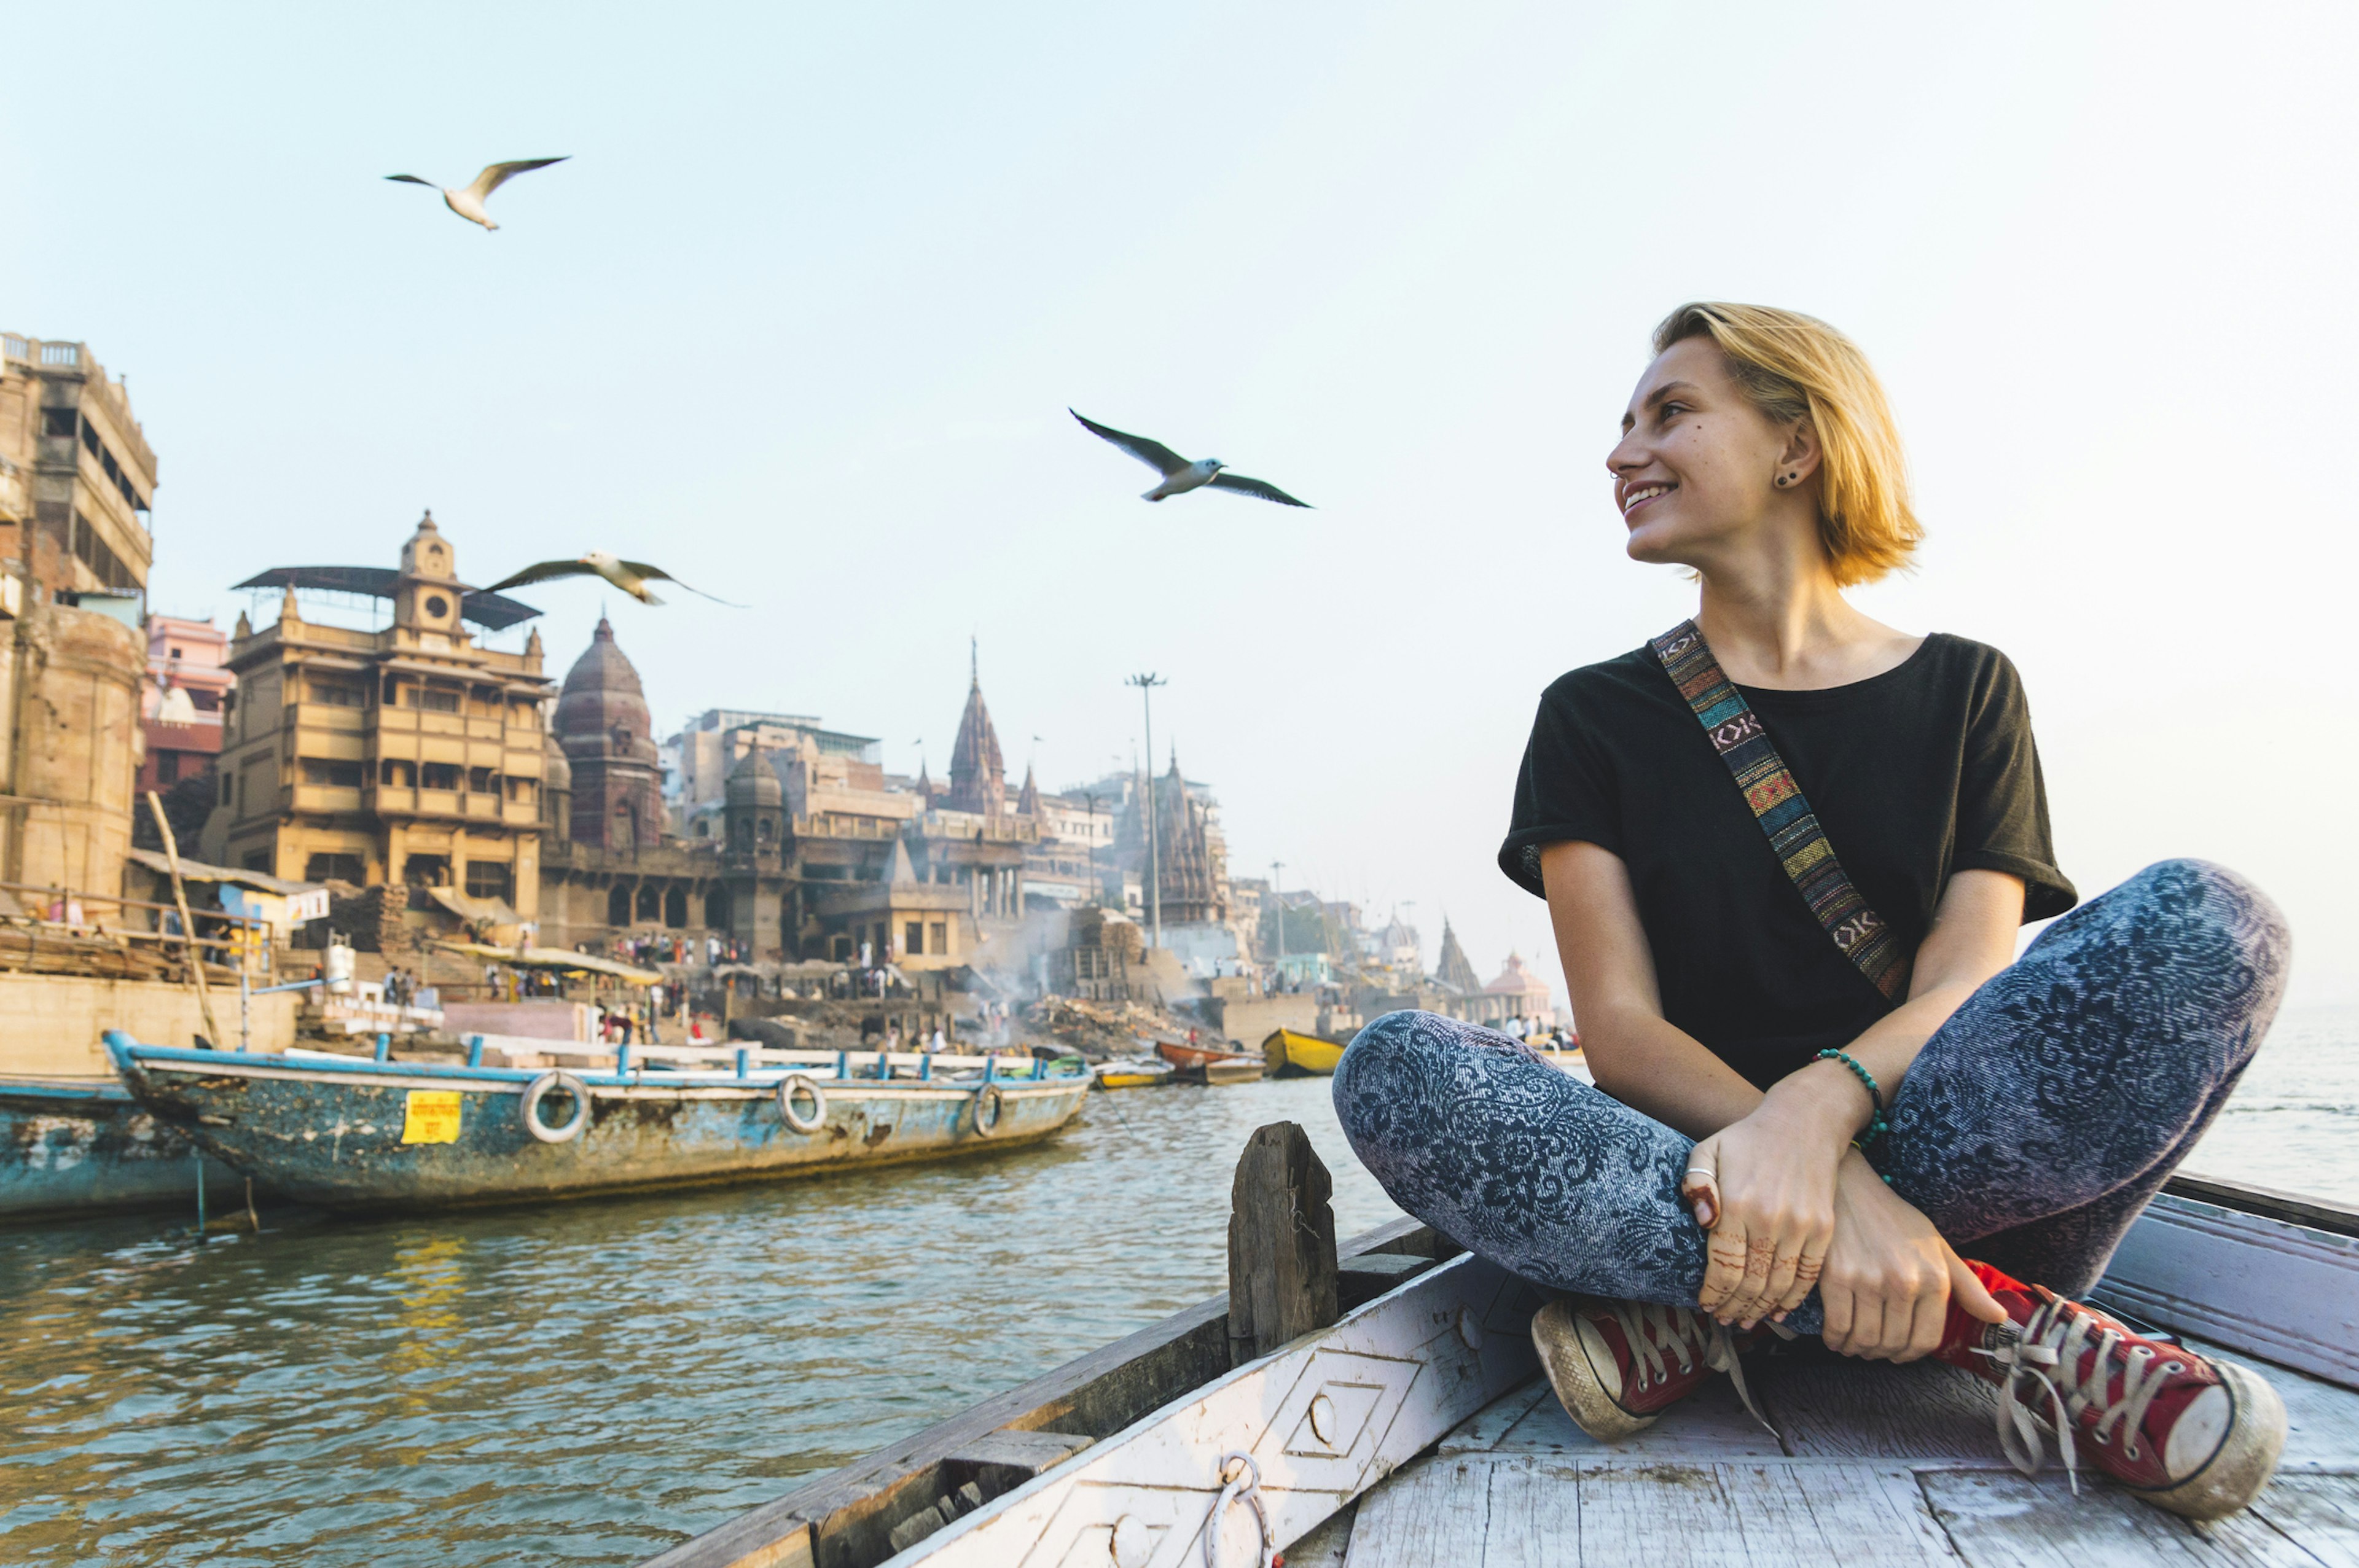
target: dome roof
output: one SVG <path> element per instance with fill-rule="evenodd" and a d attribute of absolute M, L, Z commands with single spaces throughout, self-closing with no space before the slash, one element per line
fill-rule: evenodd
<path fill-rule="evenodd" d="M 617 646 L 610 622 L 602 617 L 589 647 L 577 660 L 564 679 L 554 719 L 553 730 L 577 760 L 591 747 L 614 755 L 626 755 L 652 762 L 655 758 L 651 717 L 636 668 Z"/>
<path fill-rule="evenodd" d="M 777 807 L 783 803 L 783 788 L 765 750 L 757 746 L 750 748 L 727 776 L 725 786 L 726 804 L 730 808 Z"/>

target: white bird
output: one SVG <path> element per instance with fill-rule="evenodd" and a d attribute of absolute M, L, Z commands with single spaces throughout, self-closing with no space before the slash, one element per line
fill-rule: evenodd
<path fill-rule="evenodd" d="M 1141 497 L 1157 503 L 1167 498 L 1207 486 L 1231 491 L 1286 505 L 1306 508 L 1310 506 L 1268 482 L 1226 472 L 1224 462 L 1212 459 L 1187 460 L 1158 442 L 1122 432 L 1097 423 L 1069 408 L 1069 412 L 1089 431 L 1157 470 L 1164 478 Z"/>
<path fill-rule="evenodd" d="M 647 563 L 622 560 L 607 551 L 592 551 L 576 558 L 546 561 L 528 566 L 480 591 L 495 594 L 514 587 L 557 579 L 595 575 L 645 604 L 657 607 L 664 602 L 647 587 L 651 580 L 667 581 L 733 608 L 747 608 L 693 589 L 661 568 Z"/>
<path fill-rule="evenodd" d="M 447 207 L 454 213 L 492 232 L 500 226 L 491 221 L 484 203 L 494 191 L 514 176 L 567 160 L 570 156 L 511 161 L 486 166 L 470 185 L 462 189 L 439 188 L 429 180 L 407 173 L 386 177 L 387 180 L 418 184 L 440 189 Z"/>

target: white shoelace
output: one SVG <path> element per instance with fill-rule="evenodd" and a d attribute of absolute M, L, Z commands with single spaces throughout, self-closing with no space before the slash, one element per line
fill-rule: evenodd
<path fill-rule="evenodd" d="M 2060 1299 L 2043 1303 L 2025 1325 L 2018 1338 L 1994 1350 L 1976 1348 L 2006 1371 L 1995 1421 L 2003 1452 L 2023 1475 L 2036 1475 L 2045 1455 L 2039 1434 L 2044 1428 L 2054 1435 L 2072 1491 L 2077 1497 L 2077 1458 L 2074 1428 L 2079 1414 L 2096 1405 L 2101 1412 L 2089 1435 L 2101 1444 L 2109 1441 L 2116 1426 L 2124 1429 L 2124 1452 L 2130 1460 L 2138 1458 L 2138 1435 L 2147 1407 L 2169 1378 L 2186 1369 L 2183 1361 L 2165 1357 L 2142 1344 L 2125 1348 L 2122 1334 Z M 2023 1379 L 2032 1382 L 2032 1402 L 2044 1389 L 2053 1417 L 2046 1422 L 2034 1415 L 2022 1398 Z M 2120 1365 L 2121 1395 L 2104 1403 L 2117 1361 Z"/>
<path fill-rule="evenodd" d="M 1663 1352 L 1668 1349 L 1677 1357 L 1679 1372 L 1691 1372 L 1699 1357 L 1707 1368 L 1728 1374 L 1746 1411 L 1774 1436 L 1776 1432 L 1756 1404 L 1745 1381 L 1740 1358 L 1726 1326 L 1695 1310 L 1625 1300 L 1613 1303 L 1614 1312 L 1642 1368 L 1639 1387 L 1664 1380 L 1670 1375 Z"/>

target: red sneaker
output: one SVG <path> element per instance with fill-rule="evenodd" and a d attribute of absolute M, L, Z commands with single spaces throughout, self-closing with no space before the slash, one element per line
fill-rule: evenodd
<path fill-rule="evenodd" d="M 2042 1458 L 2041 1431 L 2054 1435 L 2076 1494 L 2079 1455 L 2154 1505 L 2194 1519 L 2219 1519 L 2247 1506 L 2268 1481 L 2283 1451 L 2288 1422 L 2280 1397 L 2257 1373 L 2139 1335 L 2102 1312 L 1977 1267 L 2010 1320 L 2002 1325 L 1981 1325 L 1957 1313 L 1939 1357 L 1976 1371 L 2000 1386 L 1997 1426 L 2003 1450 L 2025 1475 L 2036 1474 Z"/>
<path fill-rule="evenodd" d="M 1745 1387 L 1734 1341 L 1724 1325 L 1694 1310 L 1650 1303 L 1579 1296 L 1549 1302 L 1535 1314 L 1530 1332 L 1550 1384 L 1573 1422 L 1593 1439 L 1608 1443 L 1629 1437 L 1651 1425 L 1665 1409 L 1691 1393 L 1717 1371 L 1730 1374 L 1747 1410 L 1761 1419 Z"/>

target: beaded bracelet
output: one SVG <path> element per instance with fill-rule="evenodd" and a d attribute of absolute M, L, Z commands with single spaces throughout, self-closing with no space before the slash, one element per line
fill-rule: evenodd
<path fill-rule="evenodd" d="M 1881 1091 L 1875 1078 L 1864 1066 L 1846 1052 L 1830 1048 L 1817 1052 L 1817 1060 L 1839 1060 L 1856 1076 L 1871 1096 L 1872 1112 L 1869 1121 L 1854 1142 L 1865 1153 L 1866 1148 L 1889 1132 L 1889 1125 L 1885 1117 Z"/>

